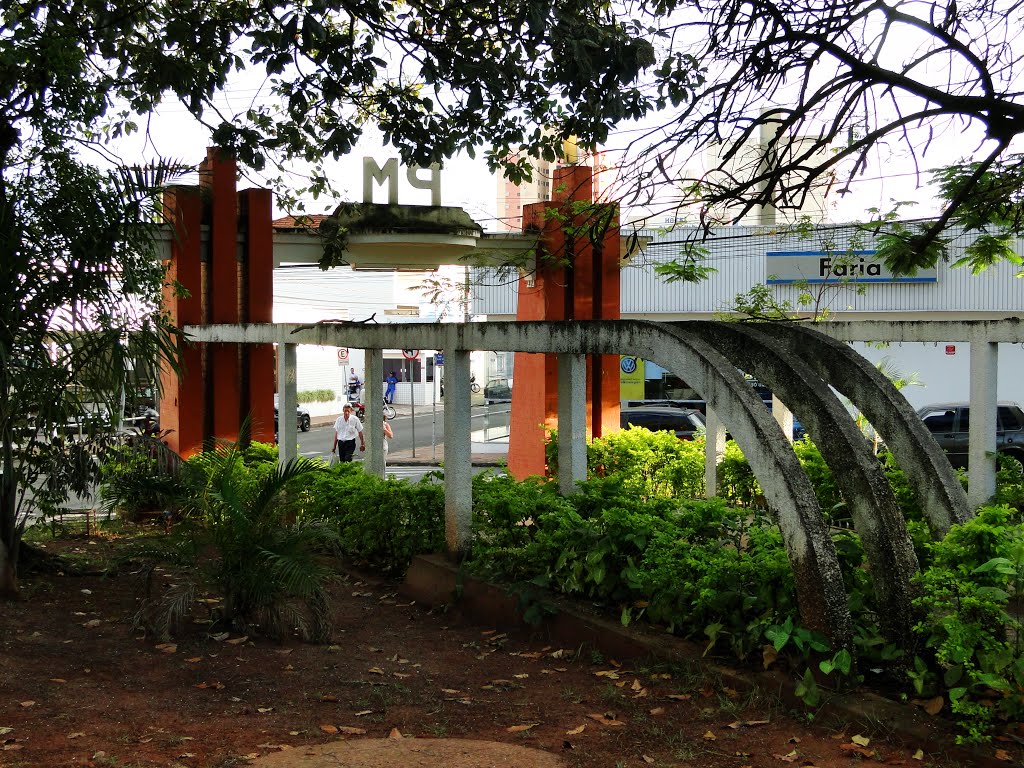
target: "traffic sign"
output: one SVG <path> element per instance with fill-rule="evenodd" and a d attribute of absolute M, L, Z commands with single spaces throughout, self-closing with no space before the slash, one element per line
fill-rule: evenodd
<path fill-rule="evenodd" d="M 434 356 L 435 365 L 440 366 L 444 366 L 444 354 L 441 352 L 436 352 Z"/>
<path fill-rule="evenodd" d="M 338 347 L 337 350 L 337 356 L 339 363 L 347 363 L 349 360 L 349 348 L 345 347 Z"/>
<path fill-rule="evenodd" d="M 414 360 L 419 357 L 420 351 L 413 349 L 403 349 L 402 352 L 403 357 L 407 360 Z"/>

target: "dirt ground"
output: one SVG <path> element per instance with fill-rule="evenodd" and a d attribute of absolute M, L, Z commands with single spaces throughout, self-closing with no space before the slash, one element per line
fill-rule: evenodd
<path fill-rule="evenodd" d="M 254 637 L 211 635 L 208 625 L 194 622 L 169 645 L 144 637 L 130 622 L 144 590 L 141 577 L 127 568 L 114 577 L 44 573 L 24 579 L 25 601 L 0 605 L 0 766 L 212 766 L 244 766 L 261 756 L 341 739 L 387 738 L 426 739 L 480 739 L 537 748 L 556 755 L 569 767 L 684 766 L 780 768 L 786 764 L 832 768 L 869 764 L 920 766 L 947 764 L 942 757 L 884 740 L 885 722 L 872 732 L 839 724 L 809 723 L 806 715 L 785 710 L 772 696 L 734 692 L 697 670 L 616 661 L 582 649 L 552 647 L 527 631 L 470 624 L 403 600 L 392 581 L 349 574 L 333 588 L 334 632 L 330 645 L 276 642 Z M 111 540 L 94 538 L 48 543 L 47 550 L 94 556 L 113 546 Z M 994 743 L 988 753 L 1005 752 L 1007 765 L 1020 763 L 1015 745 Z M 160 575 L 166 584 L 175 583 L 173 571 Z"/>

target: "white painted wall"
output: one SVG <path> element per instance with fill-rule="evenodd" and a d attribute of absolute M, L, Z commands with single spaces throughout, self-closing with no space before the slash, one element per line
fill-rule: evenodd
<path fill-rule="evenodd" d="M 915 373 L 924 386 L 910 386 L 901 391 L 916 409 L 932 403 L 948 401 L 969 401 L 970 344 L 964 343 L 951 344 L 915 343 L 896 344 L 880 349 L 859 342 L 852 345 L 854 349 L 876 364 L 888 356 L 904 375 Z M 998 400 L 1015 401 L 1024 404 L 1024 351 L 1019 344 L 999 344 L 997 395 Z M 946 346 L 954 347 L 954 354 L 946 354 Z"/>

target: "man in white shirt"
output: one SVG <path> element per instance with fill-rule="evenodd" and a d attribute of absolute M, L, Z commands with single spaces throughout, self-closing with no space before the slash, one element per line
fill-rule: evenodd
<path fill-rule="evenodd" d="M 360 452 L 365 451 L 365 442 L 363 432 L 363 424 L 353 413 L 353 407 L 349 404 L 344 404 L 343 413 L 336 421 L 334 425 L 334 440 L 331 453 L 337 451 L 340 462 L 352 462 L 357 437 L 360 444 Z"/>

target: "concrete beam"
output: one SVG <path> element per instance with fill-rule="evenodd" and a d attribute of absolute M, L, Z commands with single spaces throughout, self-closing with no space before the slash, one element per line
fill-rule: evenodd
<path fill-rule="evenodd" d="M 459 559 L 471 546 L 472 491 L 470 356 L 468 351 L 460 348 L 453 337 L 448 344 L 420 345 L 416 348 L 445 349 L 445 398 L 444 419 L 445 435 L 444 458 L 445 508 L 445 536 L 449 555 Z"/>
<path fill-rule="evenodd" d="M 706 419 L 705 468 L 704 477 L 706 498 L 712 498 L 718 495 L 717 468 L 724 456 L 726 439 L 726 427 L 713 408 L 707 408 Z"/>
<path fill-rule="evenodd" d="M 296 411 L 297 407 L 297 365 L 296 344 L 285 343 L 278 346 L 278 437 L 279 463 L 283 466 L 297 457 Z"/>
<path fill-rule="evenodd" d="M 577 491 L 579 483 L 587 478 L 587 442 L 586 356 L 564 354 L 558 356 L 558 474 L 559 492 L 566 496 Z"/>
<path fill-rule="evenodd" d="M 996 490 L 997 406 L 998 345 L 989 341 L 982 335 L 971 341 L 970 352 L 970 417 L 968 455 L 968 498 L 971 510 L 976 509 L 984 504 L 992 497 Z"/>
<path fill-rule="evenodd" d="M 367 450 L 364 468 L 367 472 L 380 477 L 385 477 L 385 457 L 383 449 L 383 349 L 366 349 L 365 354 L 364 404 L 365 408 L 364 427 L 366 434 Z"/>

